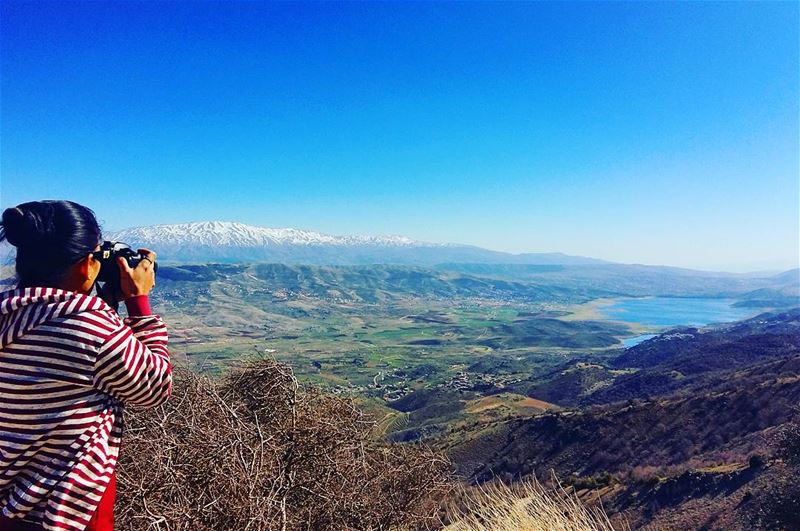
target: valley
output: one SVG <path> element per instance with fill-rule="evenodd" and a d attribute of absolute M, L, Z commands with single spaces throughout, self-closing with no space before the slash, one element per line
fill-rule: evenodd
<path fill-rule="evenodd" d="M 358 396 L 384 415 L 386 406 L 415 391 L 427 389 L 475 390 L 477 399 L 504 391 L 573 359 L 586 359 L 595 364 L 617 354 L 625 341 L 664 330 L 635 313 L 622 318 L 606 309 L 643 301 L 651 314 L 659 301 L 672 311 L 672 320 L 682 318 L 677 308 L 684 304 L 687 323 L 695 321 L 698 310 L 707 322 L 758 313 L 759 308 L 734 308 L 735 299 L 630 298 L 641 290 L 635 276 L 619 287 L 631 292 L 613 293 L 600 289 L 575 287 L 573 280 L 564 280 L 562 267 L 556 279 L 481 275 L 408 266 L 295 266 L 283 264 L 211 264 L 205 265 L 162 266 L 158 290 L 154 294 L 154 305 L 171 322 L 173 348 L 198 370 L 217 375 L 247 356 L 268 355 L 291 364 L 300 378 L 331 391 Z M 739 278 L 722 285 L 726 295 L 768 283 L 765 279 L 752 280 L 744 286 Z M 680 282 L 674 281 L 670 290 L 681 289 Z M 656 287 L 649 295 L 663 295 Z"/>
<path fill-rule="evenodd" d="M 508 268 L 474 271 L 475 267 L 359 266 L 306 266 L 282 264 L 164 265 L 154 303 L 171 325 L 173 351 L 198 371 L 220 375 L 250 356 L 269 356 L 291 364 L 300 380 L 334 393 L 352 397 L 377 420 L 374 436 L 394 442 L 423 441 L 448 455 L 465 481 L 510 480 L 532 474 L 546 480 L 550 470 L 589 501 L 600 495 L 615 517 L 644 528 L 679 528 L 698 521 L 711 521 L 710 528 L 747 528 L 765 503 L 766 484 L 788 480 L 774 440 L 797 419 L 794 406 L 800 399 L 800 313 L 786 301 L 797 301 L 795 275 L 762 278 L 718 277 L 704 279 L 683 272 L 649 271 L 644 277 L 661 279 L 645 291 L 646 282 L 622 265 L 623 274 L 603 264 L 597 272 L 580 265 L 570 278 L 562 267 L 553 273 L 509 274 Z M 750 505 L 742 504 L 751 490 L 760 493 Z M 757 290 L 761 303 L 743 305 Z M 755 470 L 748 463 L 761 460 L 770 464 Z"/>
<path fill-rule="evenodd" d="M 761 277 L 610 264 L 534 265 L 453 264 L 430 267 L 415 265 L 308 265 L 265 263 L 207 263 L 203 264 L 161 264 L 152 298 L 155 310 L 169 323 L 172 357 L 200 373 L 220 376 L 253 358 L 268 357 L 290 364 L 301 383 L 352 399 L 376 420 L 373 437 L 396 443 L 423 442 L 448 456 L 463 482 L 479 483 L 497 478 L 509 481 L 532 474 L 547 482 L 551 472 L 590 503 L 600 497 L 613 516 L 638 528 L 679 529 L 703 521 L 712 529 L 745 529 L 770 506 L 770 484 L 786 484 L 791 493 L 793 468 L 783 462 L 776 441 L 798 421 L 796 405 L 800 400 L 800 284 L 796 271 Z M 3 285 L 14 286 L 9 269 L 5 267 Z"/>

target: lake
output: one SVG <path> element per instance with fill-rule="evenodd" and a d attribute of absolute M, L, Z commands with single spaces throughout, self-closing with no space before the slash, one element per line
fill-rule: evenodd
<path fill-rule="evenodd" d="M 751 308 L 737 308 L 732 305 L 737 301 L 733 299 L 705 298 L 683 298 L 650 297 L 642 298 L 620 299 L 598 308 L 599 312 L 607 319 L 628 322 L 661 329 L 680 326 L 702 326 L 710 324 L 736 321 L 756 315 L 758 311 Z M 650 338 L 653 334 L 646 334 L 625 339 L 623 343 L 626 348 Z"/>
<path fill-rule="evenodd" d="M 632 336 L 634 337 L 623 338 L 622 343 L 624 348 L 628 348 L 636 345 L 654 337 L 656 337 L 656 334 L 641 334 L 643 335 Z"/>

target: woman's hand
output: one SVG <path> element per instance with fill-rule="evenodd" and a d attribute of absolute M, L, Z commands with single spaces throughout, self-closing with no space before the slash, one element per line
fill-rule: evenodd
<path fill-rule="evenodd" d="M 147 249 L 142 248 L 137 251 L 144 257 L 135 268 L 131 268 L 125 258 L 119 256 L 117 259 L 120 271 L 120 286 L 122 294 L 122 298 L 125 299 L 141 295 L 148 295 L 155 285 L 155 270 L 154 266 L 156 259 L 156 253 Z"/>

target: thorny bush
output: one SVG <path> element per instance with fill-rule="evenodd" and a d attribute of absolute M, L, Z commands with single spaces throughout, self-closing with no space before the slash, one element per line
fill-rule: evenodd
<path fill-rule="evenodd" d="M 174 394 L 166 404 L 152 410 L 127 410 L 125 433 L 118 472 L 117 524 L 120 530 L 247 530 L 296 529 L 333 530 L 425 528 L 435 524 L 440 502 L 450 489 L 449 462 L 423 445 L 384 444 L 370 435 L 375 424 L 347 399 L 301 387 L 288 367 L 268 359 L 250 362 L 218 381 L 176 367 Z"/>

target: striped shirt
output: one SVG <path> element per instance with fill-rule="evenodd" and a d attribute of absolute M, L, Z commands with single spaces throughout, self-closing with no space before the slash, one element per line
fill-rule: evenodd
<path fill-rule="evenodd" d="M 130 317 L 123 319 L 100 298 L 53 288 L 22 288 L 0 293 L 0 515 L 36 523 L 48 530 L 82 530 L 88 524 L 115 469 L 122 431 L 122 403 L 150 407 L 163 403 L 171 392 L 171 368 L 167 348 L 167 330 L 160 317 L 153 315 Z"/>

